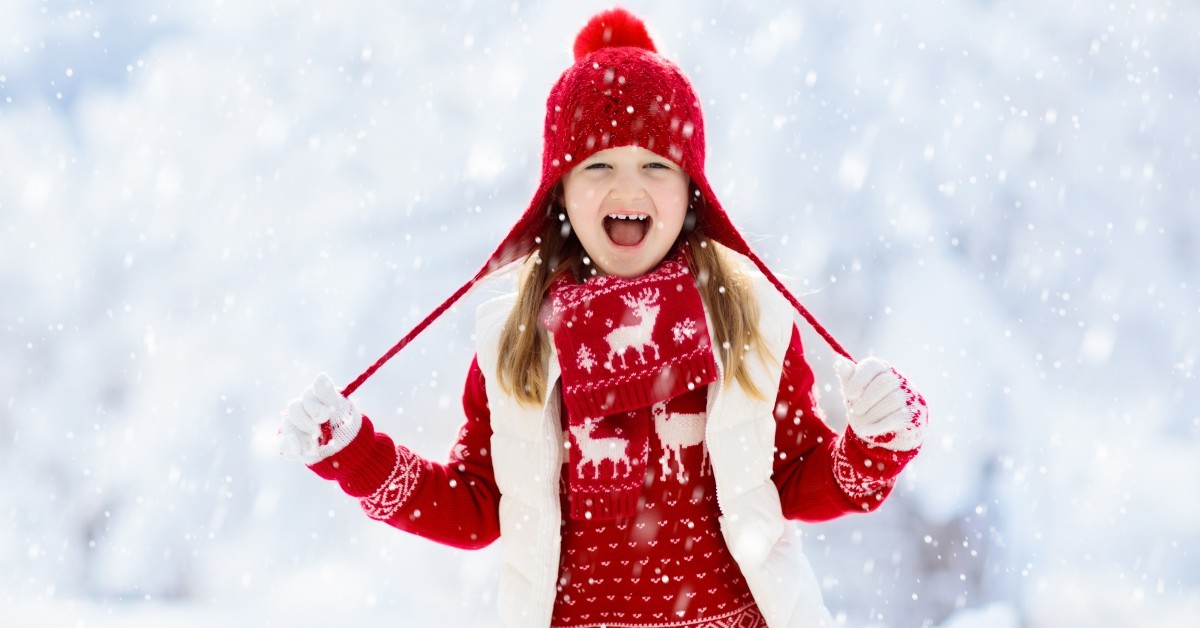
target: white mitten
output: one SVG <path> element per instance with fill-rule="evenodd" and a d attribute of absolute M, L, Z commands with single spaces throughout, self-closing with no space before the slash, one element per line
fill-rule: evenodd
<path fill-rule="evenodd" d="M 312 465 L 338 452 L 353 440 L 361 427 L 362 415 L 350 400 L 341 395 L 328 376 L 322 372 L 304 392 L 301 398 L 293 400 L 286 409 L 277 433 L 277 448 L 284 457 Z"/>
<path fill-rule="evenodd" d="M 927 407 L 922 395 L 913 389 L 906 378 L 886 362 L 873 356 L 856 363 L 840 358 L 834 364 L 841 385 L 846 404 L 849 427 L 858 436 L 871 445 L 895 451 L 911 451 L 921 446 L 928 415 Z"/>

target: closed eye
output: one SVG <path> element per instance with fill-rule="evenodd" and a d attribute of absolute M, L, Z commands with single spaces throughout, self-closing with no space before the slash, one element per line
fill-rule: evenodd
<path fill-rule="evenodd" d="M 596 170 L 608 168 L 610 167 L 609 164 L 602 162 L 598 162 L 587 165 L 584 169 L 587 170 Z"/>

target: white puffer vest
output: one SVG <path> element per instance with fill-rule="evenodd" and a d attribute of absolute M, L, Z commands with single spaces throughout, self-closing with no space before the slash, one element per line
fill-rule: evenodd
<path fill-rule="evenodd" d="M 800 628 L 835 625 L 823 604 L 819 586 L 796 535 L 788 532 L 777 489 L 771 481 L 775 433 L 774 394 L 757 401 L 736 384 L 729 387 L 715 384 L 709 387 L 705 441 L 715 476 L 722 534 L 770 628 Z M 560 473 L 564 448 L 557 389 L 560 375 L 556 356 L 548 364 L 549 400 L 542 409 L 521 405 L 501 390 L 494 375 L 487 378 L 487 394 L 491 413 L 493 466 L 501 497 L 499 508 L 503 564 L 499 595 L 501 622 L 507 628 L 549 627 L 555 598 L 561 545 Z M 771 356 L 781 360 L 789 345 L 793 321 L 792 308 L 757 272 L 752 274 L 761 312 L 760 327 Z M 478 362 L 484 374 L 496 374 L 500 331 L 515 301 L 515 294 L 507 294 L 482 304 L 477 315 Z M 747 360 L 753 379 L 764 392 L 777 390 L 782 366 Z"/>

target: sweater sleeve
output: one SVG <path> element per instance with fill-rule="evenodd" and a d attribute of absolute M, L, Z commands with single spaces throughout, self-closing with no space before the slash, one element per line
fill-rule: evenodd
<path fill-rule="evenodd" d="M 872 447 L 848 429 L 840 436 L 826 424 L 819 409 L 813 371 L 804 357 L 799 330 L 794 325 L 791 340 L 785 359 L 775 407 L 776 428 L 773 480 L 779 491 L 785 517 L 813 522 L 830 520 L 848 513 L 874 511 L 892 491 L 897 476 L 916 452 L 898 452 Z"/>
<path fill-rule="evenodd" d="M 358 499 L 367 515 L 395 527 L 450 546 L 471 549 L 487 546 L 499 536 L 499 491 L 494 477 L 490 447 L 492 432 L 483 373 L 474 359 L 468 373 L 463 399 L 466 418 L 446 463 L 437 463 L 424 459 L 403 446 L 397 445 L 386 435 L 375 431 L 372 422 L 365 417 L 358 435 L 342 451 L 309 467 L 321 477 L 337 481 L 345 493 Z"/>

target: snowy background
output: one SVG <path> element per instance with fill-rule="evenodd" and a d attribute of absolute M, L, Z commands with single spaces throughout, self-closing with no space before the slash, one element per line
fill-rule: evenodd
<path fill-rule="evenodd" d="M 437 546 L 365 519 L 351 499 L 270 449 L 279 411 L 322 370 L 347 383 L 474 271 L 522 210 L 536 184 L 544 97 L 569 60 L 570 41 L 600 2 L 319 3 L 0 0 L 0 610 L 5 626 L 323 626 L 495 626 L 496 547 L 471 553 Z M 709 141 L 708 175 L 737 223 L 852 353 L 884 355 L 918 383 L 933 407 L 930 440 L 891 501 L 877 514 L 802 527 L 829 606 L 847 625 L 905 627 L 1192 626 L 1200 610 L 1200 8 L 1190 1 L 836 2 L 803 3 L 657 2 L 628 5 L 646 18 L 662 52 L 688 71 L 704 100 Z M 443 459 L 460 422 L 459 395 L 471 352 L 472 308 L 488 294 L 475 292 L 364 386 L 355 398 L 381 428 L 428 457 Z M 830 351 L 810 335 L 808 350 L 824 386 L 833 383 Z M 823 395 L 831 423 L 842 424 L 836 387 Z"/>

